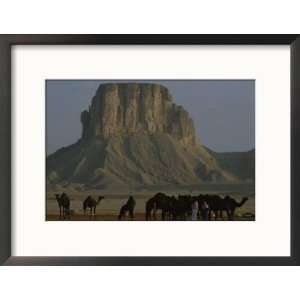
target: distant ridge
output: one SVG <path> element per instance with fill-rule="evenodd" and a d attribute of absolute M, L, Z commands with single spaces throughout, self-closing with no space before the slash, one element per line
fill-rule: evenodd
<path fill-rule="evenodd" d="M 215 152 L 207 148 L 206 148 L 214 157 L 221 168 L 229 172 L 238 178 L 243 181 L 255 181 L 255 149 L 243 152 Z"/>

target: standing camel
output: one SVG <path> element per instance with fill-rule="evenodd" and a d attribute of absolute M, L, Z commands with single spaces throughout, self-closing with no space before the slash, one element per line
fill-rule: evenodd
<path fill-rule="evenodd" d="M 211 213 L 213 212 L 215 216 L 215 220 L 217 220 L 219 216 L 223 221 L 223 211 L 226 211 L 228 219 L 229 220 L 233 221 L 234 219 L 234 215 L 236 208 L 240 207 L 249 199 L 245 197 L 240 201 L 242 202 L 237 202 L 236 200 L 229 196 L 227 196 L 223 198 L 217 195 L 205 195 L 207 204 L 208 202 L 209 208 L 209 220 L 211 220 Z"/>
<path fill-rule="evenodd" d="M 101 200 L 105 198 L 103 196 L 99 196 L 97 201 L 92 197 L 90 195 L 84 200 L 83 205 L 84 214 L 86 214 L 86 209 L 89 208 L 90 208 L 90 214 L 95 216 L 96 214 L 96 209 L 97 205 L 101 202 Z"/>
<path fill-rule="evenodd" d="M 158 193 L 155 195 L 146 202 L 145 206 L 146 216 L 146 220 L 156 220 L 156 214 L 157 210 L 161 210 L 162 214 L 161 215 L 161 219 L 165 221 L 166 217 L 170 219 L 173 218 L 174 206 L 175 201 L 176 201 L 175 197 L 171 197 L 162 193 Z"/>
<path fill-rule="evenodd" d="M 118 220 L 122 220 L 126 215 L 126 212 L 129 212 L 130 217 L 133 221 L 134 215 L 134 210 L 136 203 L 133 197 L 131 196 L 130 196 L 127 202 L 121 207 L 120 212 L 118 218 Z"/>
<path fill-rule="evenodd" d="M 229 220 L 233 221 L 234 219 L 234 215 L 235 209 L 244 205 L 248 199 L 249 198 L 245 197 L 240 201 L 242 202 L 238 202 L 234 199 L 229 196 L 227 196 L 223 199 L 224 203 L 225 201 L 224 206 L 227 213 L 228 219 Z"/>
<path fill-rule="evenodd" d="M 188 195 L 178 195 L 178 199 L 175 201 L 174 210 L 174 220 L 182 220 L 182 221 L 186 220 L 188 216 L 192 214 L 192 203 L 198 199 L 194 196 Z"/>
<path fill-rule="evenodd" d="M 66 193 L 62 193 L 61 195 L 57 194 L 55 194 L 55 197 L 57 201 L 59 207 L 60 213 L 60 219 L 62 216 L 64 220 L 68 214 L 69 218 L 70 218 L 70 199 Z"/>

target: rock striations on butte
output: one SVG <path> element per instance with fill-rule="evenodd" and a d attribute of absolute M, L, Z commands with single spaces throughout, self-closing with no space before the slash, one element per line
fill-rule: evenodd
<path fill-rule="evenodd" d="M 226 182 L 239 180 L 236 176 L 220 167 L 218 162 L 209 150 L 200 144 L 196 136 L 193 122 L 188 113 L 184 108 L 175 104 L 167 88 L 159 84 L 133 83 L 120 83 L 116 84 L 103 84 L 99 86 L 89 108 L 81 113 L 82 136 L 75 144 L 62 148 L 47 158 L 47 184 L 78 183 L 94 188 L 109 189 L 117 187 L 140 188 L 150 188 L 154 186 L 182 186 L 196 184 L 203 182 Z"/>
<path fill-rule="evenodd" d="M 166 88 L 157 84 L 136 84 L 109 84 L 101 85 L 97 91 L 92 101 L 89 111 L 83 111 L 81 115 L 81 120 L 83 127 L 82 139 L 100 138 L 107 139 L 114 137 L 127 136 L 138 134 L 154 135 L 155 134 L 168 134 L 187 145 L 195 145 L 196 139 L 193 122 L 186 111 L 180 106 L 178 106 L 172 102 L 172 97 Z"/>

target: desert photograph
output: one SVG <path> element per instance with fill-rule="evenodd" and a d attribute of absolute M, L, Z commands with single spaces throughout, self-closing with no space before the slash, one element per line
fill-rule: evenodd
<path fill-rule="evenodd" d="M 46 80 L 46 221 L 255 221 L 255 80 Z"/>

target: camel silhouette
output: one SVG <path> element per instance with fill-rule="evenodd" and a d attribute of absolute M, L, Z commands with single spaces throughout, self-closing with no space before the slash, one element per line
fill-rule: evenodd
<path fill-rule="evenodd" d="M 61 195 L 57 194 L 55 194 L 55 197 L 57 201 L 59 207 L 60 215 L 60 219 L 62 216 L 64 220 L 68 215 L 70 219 L 70 199 L 66 193 L 62 193 Z"/>
<path fill-rule="evenodd" d="M 122 220 L 126 215 L 127 211 L 128 212 L 131 219 L 133 220 L 134 218 L 134 210 L 136 203 L 133 197 L 131 195 L 128 199 L 128 201 L 121 207 L 120 212 L 118 218 L 118 220 Z"/>
<path fill-rule="evenodd" d="M 238 202 L 234 199 L 229 196 L 226 196 L 223 200 L 224 204 L 222 205 L 225 206 L 225 210 L 227 213 L 228 219 L 233 221 L 234 219 L 234 215 L 236 208 L 243 206 L 248 200 L 248 199 L 249 198 L 245 197 L 239 202 Z"/>
<path fill-rule="evenodd" d="M 234 215 L 236 208 L 240 207 L 244 205 L 248 199 L 249 198 L 245 197 L 240 201 L 242 202 L 238 202 L 233 198 L 229 196 L 228 195 L 223 198 L 217 195 L 203 195 L 205 196 L 200 196 L 203 200 L 203 197 L 208 204 L 209 208 L 209 214 L 208 219 L 211 220 L 213 211 L 215 218 L 216 221 L 220 217 L 223 221 L 223 212 L 225 211 L 227 214 L 227 219 L 233 221 L 234 219 Z"/>
<path fill-rule="evenodd" d="M 157 210 L 161 210 L 161 219 L 163 220 L 167 219 L 172 220 L 174 217 L 175 210 L 176 204 L 176 198 L 173 196 L 169 196 L 163 193 L 158 193 L 155 195 L 147 201 L 145 206 L 146 216 L 146 220 L 156 220 L 156 214 Z"/>
<path fill-rule="evenodd" d="M 193 201 L 198 200 L 194 196 L 186 195 L 180 195 L 176 198 L 175 196 L 169 196 L 163 193 L 157 193 L 154 197 L 150 198 L 146 203 L 146 220 L 156 220 L 156 214 L 157 210 L 161 210 L 161 220 L 186 220 L 189 215 L 191 214 Z"/>
<path fill-rule="evenodd" d="M 90 215 L 92 215 L 92 213 L 95 217 L 96 213 L 96 209 L 97 205 L 101 202 L 101 200 L 105 198 L 103 196 L 99 196 L 97 201 L 91 196 L 90 195 L 84 200 L 83 205 L 83 210 L 85 215 L 86 213 L 87 208 L 90 208 Z"/>
<path fill-rule="evenodd" d="M 173 196 L 171 197 L 163 193 L 158 193 L 148 200 L 145 207 L 146 213 L 146 220 L 156 220 L 156 214 L 157 210 L 161 210 L 161 220 L 165 220 L 167 218 L 170 220 L 186 220 L 191 215 L 192 209 L 192 204 L 194 201 L 198 201 L 199 210 L 198 211 L 198 218 L 206 221 L 212 219 L 212 214 L 214 214 L 214 218 L 216 221 L 220 217 L 223 221 L 223 212 L 226 211 L 228 220 L 234 220 L 234 215 L 236 208 L 241 207 L 249 198 L 244 198 L 239 202 L 227 195 L 224 199 L 218 195 L 203 195 L 201 194 L 197 196 L 185 195 L 180 195 L 176 198 Z"/>
<path fill-rule="evenodd" d="M 191 213 L 192 211 L 192 205 L 193 201 L 198 200 L 194 198 L 196 197 L 195 196 L 187 195 L 178 195 L 178 197 L 174 203 L 174 208 L 173 219 L 176 220 L 186 220 Z"/>

